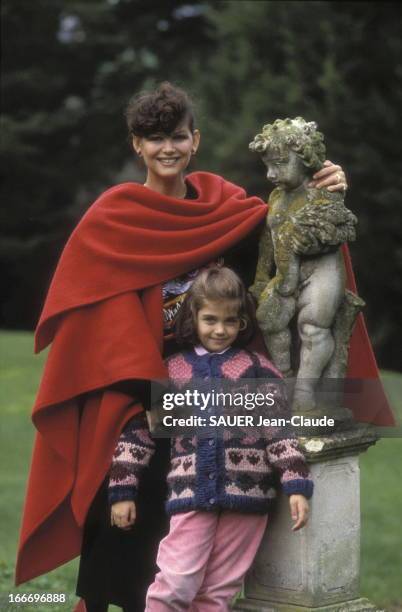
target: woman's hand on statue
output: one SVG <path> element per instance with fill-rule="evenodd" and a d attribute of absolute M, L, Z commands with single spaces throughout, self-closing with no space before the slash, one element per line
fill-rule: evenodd
<path fill-rule="evenodd" d="M 308 522 L 309 504 L 307 499 L 303 495 L 299 494 L 293 494 L 295 495 L 290 495 L 289 499 L 290 511 L 292 520 L 296 522 L 294 524 L 292 527 L 292 531 L 296 531 L 305 526 Z"/>
<path fill-rule="evenodd" d="M 339 191 L 343 192 L 347 190 L 348 187 L 345 174 L 341 166 L 333 164 L 330 160 L 326 160 L 323 165 L 323 168 L 313 175 L 313 179 L 309 184 L 310 187 L 319 188 L 325 187 L 330 191 Z"/>
<path fill-rule="evenodd" d="M 114 525 L 124 530 L 129 530 L 135 522 L 136 518 L 136 506 L 134 501 L 130 500 L 123 501 L 117 502 L 111 506 L 111 525 L 114 526 Z"/>

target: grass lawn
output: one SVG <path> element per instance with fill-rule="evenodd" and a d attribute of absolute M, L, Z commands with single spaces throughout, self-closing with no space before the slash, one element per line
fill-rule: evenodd
<path fill-rule="evenodd" d="M 33 430 L 30 420 L 30 413 L 45 356 L 32 357 L 32 334 L 24 332 L 2 332 L 0 336 L 1 350 L 1 379 L 0 478 L 0 520 L 1 528 L 0 551 L 0 611 L 55 612 L 73 609 L 77 563 L 77 559 L 46 575 L 22 585 L 17 589 L 12 585 L 17 541 L 26 481 L 32 448 Z M 400 437 L 387 437 L 382 439 L 366 453 L 361 456 L 362 557 L 361 574 L 361 594 L 377 604 L 379 608 L 391 611 L 402 611 L 402 511 L 401 464 L 402 446 Z M 66 605 L 49 604 L 23 605 L 9 604 L 9 594 L 50 593 L 66 593 L 69 601 Z M 402 419 L 402 374 L 383 372 L 383 380 L 400 423 Z M 110 610 L 119 610 L 111 605 Z"/>

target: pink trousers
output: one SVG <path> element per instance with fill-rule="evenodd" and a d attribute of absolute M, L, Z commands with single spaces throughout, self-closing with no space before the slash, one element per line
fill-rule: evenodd
<path fill-rule="evenodd" d="M 251 565 L 263 536 L 267 521 L 267 515 L 244 514 L 227 511 L 219 513 L 193 511 L 186 513 L 179 513 L 171 517 L 169 534 L 160 542 L 157 559 L 157 563 L 160 570 L 147 593 L 146 612 L 223 612 L 228 610 L 233 597 L 241 589 L 243 577 Z"/>

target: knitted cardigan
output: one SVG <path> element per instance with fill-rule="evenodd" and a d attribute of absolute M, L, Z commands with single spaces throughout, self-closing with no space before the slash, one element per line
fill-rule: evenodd
<path fill-rule="evenodd" d="M 278 479 L 285 494 L 302 494 L 307 498 L 311 498 L 313 486 L 304 457 L 293 434 L 281 428 L 269 426 L 263 428 L 263 434 L 257 435 L 253 432 L 242 437 L 228 429 L 217 431 L 209 436 L 175 436 L 171 443 L 171 463 L 168 478 L 168 496 L 166 508 L 168 514 L 197 510 L 212 511 L 220 508 L 253 513 L 267 513 L 277 495 Z M 205 379 L 224 379 L 235 382 L 244 379 L 259 379 L 257 389 L 270 390 L 275 396 L 275 416 L 289 417 L 288 405 L 284 396 L 283 387 L 271 379 L 280 379 L 280 374 L 263 355 L 232 347 L 222 354 L 210 353 L 200 356 L 193 350 L 177 353 L 167 360 L 170 381 L 174 388 L 180 388 L 184 380 Z M 115 451 L 110 472 L 109 489 L 109 503 L 135 499 L 142 470 L 147 466 L 154 452 L 154 443 L 148 429 L 145 413 L 141 413 L 129 421 L 122 433 Z"/>

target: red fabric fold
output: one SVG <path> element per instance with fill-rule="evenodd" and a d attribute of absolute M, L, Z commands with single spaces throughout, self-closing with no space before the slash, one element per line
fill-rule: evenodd
<path fill-rule="evenodd" d="M 375 357 L 366 327 L 363 314 L 361 312 L 357 318 L 350 342 L 348 363 L 347 378 L 356 380 L 359 384 L 359 390 L 356 394 L 351 393 L 347 395 L 347 407 L 352 410 L 355 421 L 369 423 L 379 426 L 396 426 L 395 420 L 381 381 Z M 358 294 L 349 250 L 346 244 L 342 248 L 347 278 L 347 288 Z"/>
<path fill-rule="evenodd" d="M 151 286 L 195 268 L 223 253 L 248 233 L 266 216 L 266 205 L 256 197 L 247 198 L 243 189 L 215 175 L 208 173 L 193 173 L 186 178 L 197 191 L 199 198 L 189 201 L 161 195 L 143 186 L 132 183 L 121 184 L 106 191 L 88 210 L 69 239 L 58 264 L 36 332 L 36 351 L 40 351 L 52 341 L 60 318 L 69 310 L 129 291 Z"/>

